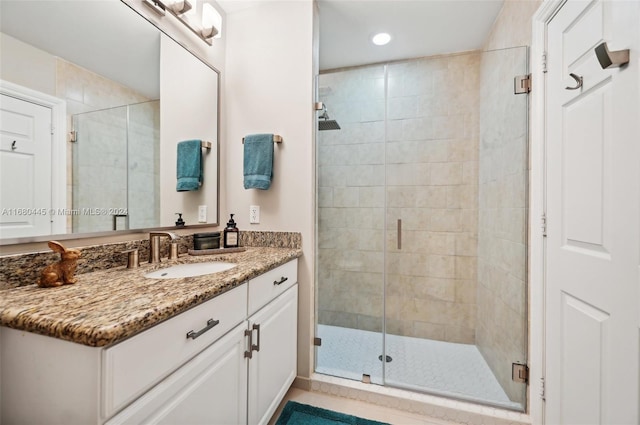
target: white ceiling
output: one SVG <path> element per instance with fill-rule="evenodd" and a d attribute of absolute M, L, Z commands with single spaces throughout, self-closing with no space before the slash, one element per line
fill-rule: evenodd
<path fill-rule="evenodd" d="M 320 24 L 320 69 L 324 70 L 342 67 L 481 49 L 502 6 L 504 0 L 317 0 L 319 6 Z M 269 0 L 217 0 L 221 7 L 229 14 L 260 4 L 268 3 Z M 376 46 L 371 43 L 371 37 L 377 32 L 389 32 L 393 38 L 387 46 Z"/>

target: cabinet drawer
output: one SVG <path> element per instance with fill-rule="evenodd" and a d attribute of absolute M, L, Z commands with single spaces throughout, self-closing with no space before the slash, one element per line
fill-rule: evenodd
<path fill-rule="evenodd" d="M 203 350 L 246 318 L 247 285 L 242 285 L 234 289 L 172 318 L 119 344 L 104 350 L 102 356 L 103 395 L 102 402 L 103 417 L 108 418 L 138 396 Z M 187 336 L 190 331 L 200 334 L 194 339 Z"/>
<path fill-rule="evenodd" d="M 297 266 L 298 260 L 295 259 L 257 277 L 249 281 L 249 288 L 248 315 L 252 314 L 292 286 L 297 283 Z"/>

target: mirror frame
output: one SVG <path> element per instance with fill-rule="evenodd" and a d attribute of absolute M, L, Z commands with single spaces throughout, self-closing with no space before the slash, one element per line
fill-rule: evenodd
<path fill-rule="evenodd" d="M 47 235 L 12 238 L 0 238 L 0 246 L 5 246 L 40 242 L 44 242 L 52 240 L 65 240 L 127 235 L 141 233 L 149 233 L 150 231 L 165 230 L 193 229 L 202 228 L 216 227 L 220 225 L 220 120 L 221 116 L 220 107 L 221 72 L 214 66 L 187 47 L 175 37 L 160 28 L 152 21 L 144 15 L 140 13 L 124 0 L 120 0 L 120 3 L 135 13 L 159 31 L 167 36 L 216 73 L 218 77 L 217 86 L 217 130 L 215 147 L 216 151 L 217 166 L 216 219 L 216 223 L 209 223 L 197 224 L 179 227 L 179 226 L 156 227 L 135 229 L 102 231 L 96 232 L 53 234 Z"/>

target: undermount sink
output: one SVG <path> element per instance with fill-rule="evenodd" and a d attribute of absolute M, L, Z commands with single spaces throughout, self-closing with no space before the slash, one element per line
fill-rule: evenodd
<path fill-rule="evenodd" d="M 182 264 L 160 269 L 146 274 L 143 277 L 155 279 L 167 279 L 191 277 L 216 273 L 228 270 L 237 266 L 233 263 L 213 261 L 215 262 L 192 263 L 190 264 Z"/>

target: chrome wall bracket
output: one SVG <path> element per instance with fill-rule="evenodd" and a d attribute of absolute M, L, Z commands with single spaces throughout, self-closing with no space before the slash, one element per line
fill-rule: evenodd
<path fill-rule="evenodd" d="M 526 94 L 531 92 L 531 74 L 521 75 L 514 77 L 514 94 Z"/>
<path fill-rule="evenodd" d="M 629 55 L 630 51 L 629 49 L 614 51 L 609 50 L 606 42 L 603 42 L 594 49 L 598 60 L 600 64 L 603 69 L 608 69 L 623 66 L 629 62 Z"/>

